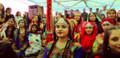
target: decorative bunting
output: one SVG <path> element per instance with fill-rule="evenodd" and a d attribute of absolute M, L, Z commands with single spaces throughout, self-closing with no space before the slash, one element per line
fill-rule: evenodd
<path fill-rule="evenodd" d="M 107 6 L 109 5 L 104 5 Z"/>
<path fill-rule="evenodd" d="M 94 5 L 94 7 L 97 7 L 97 5 Z"/>

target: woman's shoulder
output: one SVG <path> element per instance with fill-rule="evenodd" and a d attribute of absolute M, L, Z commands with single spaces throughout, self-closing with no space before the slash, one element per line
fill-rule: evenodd
<path fill-rule="evenodd" d="M 75 42 L 71 43 L 71 45 L 77 48 L 81 48 L 82 47 L 80 43 L 78 42 Z"/>
<path fill-rule="evenodd" d="M 46 47 L 49 51 L 50 50 L 54 42 L 55 41 L 52 41 L 48 43 Z"/>

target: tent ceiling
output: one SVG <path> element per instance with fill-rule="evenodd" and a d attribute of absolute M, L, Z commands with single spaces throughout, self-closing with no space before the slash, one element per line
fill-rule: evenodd
<path fill-rule="evenodd" d="M 101 10 L 103 9 L 103 6 L 107 6 L 107 9 L 111 8 L 120 9 L 120 3 L 119 5 L 120 1 L 120 0 L 52 0 L 52 9 L 59 12 L 66 10 L 65 9 L 69 10 L 73 9 L 74 10 L 79 9 L 81 11 L 84 9 L 82 8 L 86 8 L 87 11 L 89 11 L 89 8 L 93 8 L 93 11 L 95 11 L 97 7 L 98 8 Z M 34 3 L 42 6 L 47 7 L 47 3 L 46 5 L 47 0 L 28 0 Z"/>

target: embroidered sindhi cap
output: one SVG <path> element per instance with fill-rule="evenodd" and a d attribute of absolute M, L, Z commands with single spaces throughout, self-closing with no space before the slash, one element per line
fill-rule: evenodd
<path fill-rule="evenodd" d="M 64 18 L 60 18 L 62 19 L 59 19 L 55 26 L 59 24 L 64 24 L 69 27 L 69 23 L 68 25 L 67 22 L 65 22 Z"/>

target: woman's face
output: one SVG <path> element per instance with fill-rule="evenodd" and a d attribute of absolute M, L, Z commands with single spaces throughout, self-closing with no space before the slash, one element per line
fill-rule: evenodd
<path fill-rule="evenodd" d="M 57 24 L 55 28 L 55 32 L 58 37 L 64 37 L 68 36 L 69 31 L 69 27 L 63 23 L 64 24 Z"/>
<path fill-rule="evenodd" d="M 116 29 L 118 30 L 112 30 L 111 33 L 109 40 L 109 45 L 111 49 L 112 53 L 119 54 L 120 54 L 120 29 Z"/>
<path fill-rule="evenodd" d="M 24 21 L 20 21 L 19 26 L 21 28 L 25 27 L 25 25 Z"/>
<path fill-rule="evenodd" d="M 120 10 L 118 13 L 118 17 L 120 18 Z"/>
<path fill-rule="evenodd" d="M 19 11 L 18 16 L 21 16 L 21 12 L 20 13 Z"/>
<path fill-rule="evenodd" d="M 9 13 L 11 13 L 12 10 L 11 9 L 6 11 Z"/>
<path fill-rule="evenodd" d="M 103 24 L 102 27 L 103 30 L 106 31 L 106 29 L 110 28 L 112 25 L 110 24 Z"/>
<path fill-rule="evenodd" d="M 101 19 L 104 19 L 106 17 L 103 15 L 101 15 Z"/>
<path fill-rule="evenodd" d="M 80 14 L 75 14 L 75 15 L 74 19 L 78 22 L 80 19 Z"/>
<path fill-rule="evenodd" d="M 32 26 L 32 31 L 34 34 L 37 30 L 37 27 L 36 26 Z"/>
<path fill-rule="evenodd" d="M 85 27 L 85 30 L 87 34 L 92 34 L 93 32 L 93 27 Z"/>
<path fill-rule="evenodd" d="M 3 8 L 3 5 L 1 3 L 0 5 L 0 10 L 4 9 Z"/>
<path fill-rule="evenodd" d="M 38 19 L 38 16 L 35 16 L 34 18 L 34 22 L 35 20 L 37 23 Z"/>
<path fill-rule="evenodd" d="M 96 21 L 96 17 L 92 12 L 90 15 L 90 21 L 95 22 Z"/>
<path fill-rule="evenodd" d="M 8 21 L 8 25 L 9 27 L 14 26 L 15 22 L 14 23 L 13 18 L 10 18 Z"/>
<path fill-rule="evenodd" d="M 111 19 L 114 19 L 116 15 L 114 11 L 110 11 L 109 13 L 108 11 L 107 17 Z"/>

